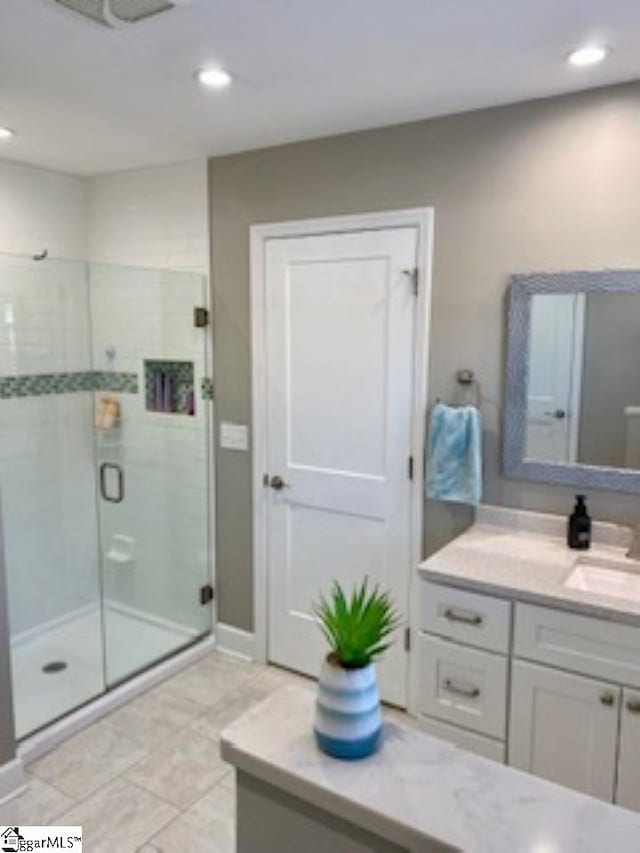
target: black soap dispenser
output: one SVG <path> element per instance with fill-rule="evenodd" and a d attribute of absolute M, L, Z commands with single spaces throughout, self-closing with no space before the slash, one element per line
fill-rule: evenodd
<path fill-rule="evenodd" d="M 569 547 L 573 549 L 585 550 L 589 548 L 591 543 L 591 519 L 588 514 L 584 495 L 576 495 L 576 504 L 573 512 L 570 516 L 568 520 L 567 542 Z"/>

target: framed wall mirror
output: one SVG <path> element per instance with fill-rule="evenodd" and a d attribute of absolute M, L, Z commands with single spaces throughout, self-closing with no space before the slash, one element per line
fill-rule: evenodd
<path fill-rule="evenodd" d="M 513 275 L 510 290 L 504 431 L 504 473 L 512 478 L 640 493 L 640 270 Z"/>

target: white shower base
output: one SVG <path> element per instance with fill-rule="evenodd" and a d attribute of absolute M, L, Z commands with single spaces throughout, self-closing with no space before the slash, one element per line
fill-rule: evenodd
<path fill-rule="evenodd" d="M 104 658 L 103 662 L 102 621 L 98 605 L 89 607 L 19 639 L 12 644 L 11 653 L 14 712 L 17 738 L 21 738 L 104 692 L 105 684 L 111 685 L 181 648 L 197 636 L 190 629 L 163 623 L 153 618 L 107 603 L 104 610 Z M 43 665 L 60 660 L 68 665 L 64 670 L 54 673 L 43 673 Z"/>

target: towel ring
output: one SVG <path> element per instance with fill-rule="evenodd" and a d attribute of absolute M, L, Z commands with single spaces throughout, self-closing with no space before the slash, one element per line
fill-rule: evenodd
<path fill-rule="evenodd" d="M 455 376 L 457 384 L 467 390 L 473 392 L 473 400 L 471 405 L 475 405 L 476 408 L 480 409 L 480 390 L 478 381 L 473 370 L 466 368 L 456 370 Z M 459 406 L 464 405 L 470 405 L 466 402 L 464 403 L 450 403 L 449 405 Z M 436 398 L 437 403 L 442 402 L 441 398 Z"/>

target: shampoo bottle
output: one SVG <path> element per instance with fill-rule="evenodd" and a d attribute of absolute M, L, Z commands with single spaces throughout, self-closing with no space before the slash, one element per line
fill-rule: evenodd
<path fill-rule="evenodd" d="M 568 522 L 568 529 L 567 540 L 569 548 L 583 550 L 589 548 L 591 543 L 591 520 L 588 514 L 584 495 L 576 495 L 576 504 L 573 512 L 570 516 Z"/>

